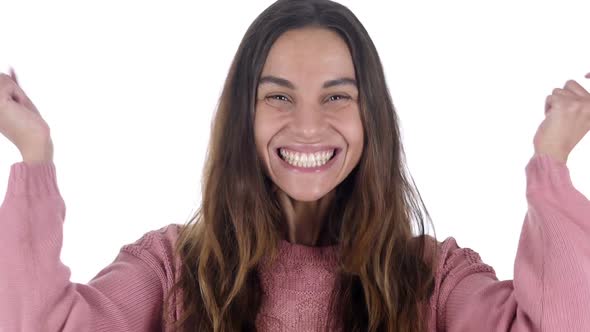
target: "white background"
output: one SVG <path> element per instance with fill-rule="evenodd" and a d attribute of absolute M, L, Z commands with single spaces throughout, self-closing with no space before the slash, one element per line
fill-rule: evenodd
<path fill-rule="evenodd" d="M 200 203 L 200 179 L 209 133 L 210 121 L 234 53 L 249 24 L 273 1 L 207 1 L 204 6 L 195 1 L 59 1 L 43 2 L 0 0 L 0 72 L 13 65 L 23 87 L 51 127 L 59 187 L 67 206 L 61 259 L 72 270 L 71 281 L 87 283 L 98 271 L 113 261 L 122 245 L 133 242 L 146 232 L 173 223 L 184 224 Z M 571 78 L 590 88 L 583 75 L 590 71 L 590 22 L 585 0 L 525 1 L 354 1 L 343 1 L 361 20 L 376 44 L 399 117 L 410 170 L 433 219 L 439 240 L 454 235 L 460 246 L 475 249 L 487 263 L 494 267 L 500 280 L 513 279 L 513 264 L 527 205 L 525 195 L 525 167 L 533 153 L 533 135 L 544 117 L 544 98 Z M 587 137 L 572 151 L 568 164 L 575 187 L 585 194 L 590 194 L 590 180 L 586 173 L 590 163 L 590 150 Z M 0 134 L 0 188 L 6 188 L 11 164 L 21 160 L 19 151 Z"/>

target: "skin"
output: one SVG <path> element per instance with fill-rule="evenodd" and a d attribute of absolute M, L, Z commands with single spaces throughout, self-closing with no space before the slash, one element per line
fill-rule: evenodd
<path fill-rule="evenodd" d="M 350 85 L 339 85 L 326 89 L 321 87 L 325 81 L 345 77 L 354 77 L 354 70 L 351 57 L 344 41 L 336 34 L 327 30 L 307 28 L 288 32 L 279 38 L 271 50 L 263 71 L 263 76 L 271 74 L 290 80 L 296 89 L 288 88 L 274 84 L 261 84 L 258 88 L 255 122 L 256 148 L 268 174 L 274 182 L 287 218 L 285 235 L 291 242 L 312 245 L 322 244 L 319 234 L 326 212 L 333 198 L 333 189 L 345 179 L 360 159 L 362 153 L 363 139 L 358 103 L 358 90 Z M 566 165 L 569 154 L 590 129 L 590 93 L 574 80 L 569 80 L 562 89 L 557 88 L 546 99 L 545 118 L 538 128 L 533 141 L 536 154 L 544 154 Z M 53 147 L 49 127 L 37 109 L 19 85 L 15 72 L 11 69 L 10 76 L 0 72 L 0 133 L 16 145 L 26 163 L 53 162 Z M 322 174 L 302 174 L 290 173 L 280 168 L 274 147 L 294 143 L 335 145 L 343 149 L 340 158 L 331 170 Z M 335 95 L 344 95 L 352 98 L 344 100 L 330 100 Z M 282 97 L 268 97 L 274 94 L 284 95 L 287 100 Z M 590 78 L 590 72 L 585 77 Z"/>
<path fill-rule="evenodd" d="M 328 208 L 334 198 L 334 190 L 350 173 L 358 163 L 362 154 L 364 134 L 360 114 L 354 64 L 346 42 L 335 32 L 321 28 L 307 28 L 286 31 L 272 46 L 263 68 L 257 94 L 255 121 L 255 139 L 257 152 L 264 165 L 266 174 L 271 178 L 286 216 L 285 236 L 289 242 L 307 245 L 322 245 L 320 234 Z M 279 147 L 298 144 L 310 146 L 325 145 L 336 146 L 341 149 L 335 157 L 332 167 L 322 172 L 306 173 L 287 169 L 276 152 Z M 290 85 L 261 79 L 270 76 L 290 81 Z M 342 78 L 351 79 L 325 88 L 325 82 Z"/>
<path fill-rule="evenodd" d="M 566 164 L 570 153 L 573 149 L 586 134 L 590 129 L 590 93 L 576 81 L 568 79 L 563 88 L 555 88 L 552 93 L 546 98 L 545 113 L 545 119 L 538 128 L 533 141 L 536 154 L 545 154 L 562 163 Z M 590 79 L 590 73 L 586 73 L 585 77 Z"/>

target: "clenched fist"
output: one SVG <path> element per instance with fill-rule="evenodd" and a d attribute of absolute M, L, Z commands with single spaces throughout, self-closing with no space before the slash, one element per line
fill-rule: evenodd
<path fill-rule="evenodd" d="M 0 72 L 0 133 L 9 139 L 19 149 L 24 161 L 29 163 L 49 161 L 53 161 L 53 144 L 50 135 L 50 128 L 44 120 L 35 106 L 20 87 L 14 70 L 11 68 L 9 76 Z"/>
<path fill-rule="evenodd" d="M 557 88 L 546 98 L 545 115 L 544 121 L 540 124 L 533 141 L 536 154 L 547 154 L 559 161 L 566 163 L 570 153 L 590 129 L 590 93 L 574 80 L 568 80 L 563 88 Z M 590 72 L 585 77 L 590 79 Z"/>

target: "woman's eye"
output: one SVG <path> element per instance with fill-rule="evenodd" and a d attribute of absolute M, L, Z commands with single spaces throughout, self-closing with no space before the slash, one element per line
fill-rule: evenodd
<path fill-rule="evenodd" d="M 335 96 L 331 96 L 327 99 L 329 99 L 329 101 L 334 101 L 345 100 L 350 99 L 350 97 L 342 95 L 333 95 Z"/>
<path fill-rule="evenodd" d="M 265 98 L 271 102 L 290 102 L 290 100 L 287 96 L 283 95 L 270 95 Z M 329 97 L 328 97 L 327 101 L 343 101 L 351 99 L 351 97 L 344 95 L 334 95 Z"/>
<path fill-rule="evenodd" d="M 286 96 L 282 95 L 272 95 L 267 97 L 267 99 L 269 99 L 273 101 L 281 101 L 288 102 L 289 100 Z"/>

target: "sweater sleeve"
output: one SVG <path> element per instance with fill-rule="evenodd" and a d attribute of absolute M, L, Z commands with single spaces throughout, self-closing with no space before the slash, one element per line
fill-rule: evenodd
<path fill-rule="evenodd" d="M 499 281 L 491 267 L 482 262 L 478 254 L 469 248 L 460 248 L 452 237 L 442 243 L 443 264 L 439 266 L 439 279 L 437 283 L 437 331 L 512 331 L 516 332 L 533 331 L 590 331 L 590 316 L 588 312 L 590 305 L 590 201 L 573 187 L 567 165 L 544 154 L 533 156 L 525 168 L 527 179 L 526 195 L 528 206 L 521 232 L 514 267 L 514 280 Z"/>
<path fill-rule="evenodd" d="M 70 283 L 70 269 L 61 262 L 60 257 L 66 207 L 57 186 L 55 166 L 53 162 L 33 163 L 18 162 L 12 165 L 5 198 L 0 208 L 0 315 L 0 331 L 48 331 L 77 331 L 159 331 L 161 320 L 161 306 L 167 278 L 170 274 L 170 267 L 162 264 L 157 252 L 153 255 L 150 250 L 157 235 L 163 234 L 163 230 L 150 232 L 134 243 L 124 246 L 114 261 L 102 270 L 87 284 Z"/>

